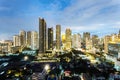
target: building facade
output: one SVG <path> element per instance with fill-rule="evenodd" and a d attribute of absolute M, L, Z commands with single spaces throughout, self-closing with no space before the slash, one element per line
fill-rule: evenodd
<path fill-rule="evenodd" d="M 86 40 L 90 40 L 90 33 L 88 32 L 84 32 L 83 35 L 83 45 L 86 46 Z"/>
<path fill-rule="evenodd" d="M 4 53 L 5 52 L 10 53 L 11 52 L 11 48 L 13 45 L 13 41 L 9 40 L 3 40 L 5 41 L 0 41 L 0 53 Z"/>
<path fill-rule="evenodd" d="M 72 30 L 71 32 L 70 28 L 67 28 L 65 34 L 66 41 L 65 44 L 66 42 L 65 48 L 68 49 L 72 48 L 72 34 L 71 36 Z"/>
<path fill-rule="evenodd" d="M 20 41 L 20 36 L 18 35 L 14 35 L 13 38 L 13 45 L 14 47 L 19 46 L 21 46 Z"/>
<path fill-rule="evenodd" d="M 20 38 L 20 45 L 22 46 L 26 46 L 26 31 L 22 30 L 21 30 L 19 34 Z"/>
<path fill-rule="evenodd" d="M 108 44 L 110 40 L 111 42 L 111 36 L 108 35 L 104 37 L 104 52 L 107 53 L 108 53 Z"/>
<path fill-rule="evenodd" d="M 46 51 L 46 21 L 43 19 L 39 18 L 39 52 L 41 53 L 45 53 Z"/>
<path fill-rule="evenodd" d="M 38 41 L 39 43 L 38 38 L 38 32 L 36 31 L 32 31 L 31 34 L 31 49 L 36 50 L 38 49 L 39 45 L 39 44 Z"/>
<path fill-rule="evenodd" d="M 61 49 L 61 25 L 56 25 L 56 49 L 59 50 Z"/>
<path fill-rule="evenodd" d="M 53 28 L 48 28 L 48 50 L 53 50 Z"/>
<path fill-rule="evenodd" d="M 98 47 L 98 42 L 99 40 L 97 35 L 92 35 L 92 43 L 93 47 Z"/>
<path fill-rule="evenodd" d="M 73 48 L 77 48 L 77 49 L 81 48 L 81 36 L 78 32 L 77 34 L 73 34 L 72 39 L 72 46 Z"/>
<path fill-rule="evenodd" d="M 31 48 L 31 33 L 33 32 L 29 31 L 27 33 L 27 44 L 26 42 L 27 46 L 27 47 Z"/>

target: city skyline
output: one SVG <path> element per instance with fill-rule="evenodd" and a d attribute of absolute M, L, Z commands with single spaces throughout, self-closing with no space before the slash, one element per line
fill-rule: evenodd
<path fill-rule="evenodd" d="M 29 31 L 34 30 L 38 31 L 39 25 L 39 17 L 43 17 L 46 21 L 47 25 L 47 27 L 53 27 L 55 31 L 55 26 L 58 24 L 60 24 L 62 33 L 65 32 L 65 28 L 69 28 L 71 29 L 73 33 L 77 33 L 90 32 L 91 34 L 95 34 L 100 36 L 112 33 L 115 33 L 119 31 L 120 27 L 120 15 L 119 17 L 120 11 L 120 1 L 118 0 L 105 0 L 107 1 L 102 0 L 98 1 L 87 0 L 81 1 L 83 0 L 58 0 L 34 0 L 36 1 L 30 0 L 22 0 L 18 1 L 14 0 L 8 1 L 10 0 L 1 0 L 0 3 L 0 23 L 1 27 L 0 32 L 0 40 L 3 39 L 11 39 L 12 36 L 18 33 L 19 30 L 25 30 Z"/>

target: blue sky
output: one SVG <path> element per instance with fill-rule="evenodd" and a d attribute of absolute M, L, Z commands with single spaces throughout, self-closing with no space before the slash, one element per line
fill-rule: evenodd
<path fill-rule="evenodd" d="M 97 34 L 100 36 L 112 33 L 118 33 L 118 32 L 120 28 L 120 0 L 0 0 L 0 39 L 12 39 L 12 36 L 19 33 L 19 30 L 23 30 L 23 29 L 27 31 L 30 30 L 34 30 L 38 31 L 38 18 L 41 17 L 45 19 L 47 23 L 47 27 L 54 27 L 55 30 L 55 25 L 60 24 L 61 24 L 62 28 L 62 33 L 64 33 L 66 27 L 67 28 L 71 28 L 73 33 L 77 33 L 90 32 L 93 34 Z"/>

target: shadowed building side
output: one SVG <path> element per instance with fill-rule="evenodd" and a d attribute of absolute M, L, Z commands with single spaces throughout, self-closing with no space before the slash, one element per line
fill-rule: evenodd
<path fill-rule="evenodd" d="M 43 19 L 39 18 L 39 52 L 41 53 L 45 53 L 46 49 L 46 21 Z"/>
<path fill-rule="evenodd" d="M 53 50 L 53 28 L 48 28 L 48 50 Z"/>
<path fill-rule="evenodd" d="M 61 25 L 56 25 L 56 50 L 60 50 L 61 48 Z"/>

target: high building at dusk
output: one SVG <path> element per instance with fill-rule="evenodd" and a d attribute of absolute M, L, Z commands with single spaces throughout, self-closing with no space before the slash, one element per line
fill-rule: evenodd
<path fill-rule="evenodd" d="M 108 44 L 110 40 L 111 42 L 111 36 L 108 35 L 104 37 L 104 52 L 107 53 L 108 53 Z"/>
<path fill-rule="evenodd" d="M 72 37 L 70 28 L 67 28 L 65 32 L 65 39 L 66 37 L 65 45 L 66 43 L 65 47 L 66 49 L 70 49 L 72 46 Z"/>
<path fill-rule="evenodd" d="M 93 47 L 97 47 L 98 45 L 98 40 L 99 40 L 97 35 L 92 35 L 92 43 Z"/>
<path fill-rule="evenodd" d="M 14 48 L 16 46 L 21 46 L 20 43 L 20 36 L 18 35 L 14 35 L 13 38 L 13 44 Z"/>
<path fill-rule="evenodd" d="M 61 49 L 61 25 L 56 25 L 56 49 L 59 50 Z"/>
<path fill-rule="evenodd" d="M 39 45 L 39 44 L 38 41 L 39 43 L 38 38 L 38 32 L 36 31 L 32 31 L 31 34 L 31 49 L 36 50 L 38 49 Z"/>
<path fill-rule="evenodd" d="M 22 30 L 21 30 L 19 34 L 20 38 L 20 45 L 22 46 L 26 46 L 26 31 Z"/>
<path fill-rule="evenodd" d="M 43 19 L 39 18 L 39 52 L 41 53 L 45 53 L 46 51 L 46 21 L 42 18 Z"/>
<path fill-rule="evenodd" d="M 77 34 L 73 34 L 72 39 L 72 46 L 73 48 L 77 48 L 77 49 L 81 48 L 81 36 L 78 32 Z"/>
<path fill-rule="evenodd" d="M 28 45 L 26 46 L 30 48 L 31 46 L 31 31 L 28 31 L 27 34 L 27 43 L 26 44 Z"/>
<path fill-rule="evenodd" d="M 90 33 L 88 32 L 84 32 L 83 35 L 83 43 L 86 44 L 86 40 L 89 40 L 90 38 Z"/>
<path fill-rule="evenodd" d="M 53 50 L 53 28 L 48 28 L 48 50 Z"/>
<path fill-rule="evenodd" d="M 120 31 L 119 29 L 118 37 L 120 40 Z"/>
<path fill-rule="evenodd" d="M 92 39 L 85 38 L 87 39 L 85 40 L 86 42 L 85 41 L 86 45 L 85 43 L 86 47 L 86 50 L 91 50 L 93 46 L 92 43 Z"/>

